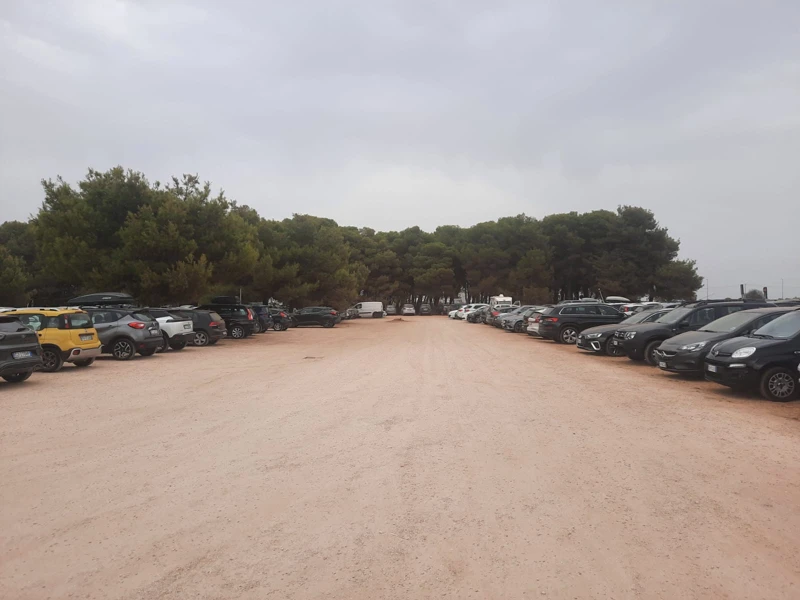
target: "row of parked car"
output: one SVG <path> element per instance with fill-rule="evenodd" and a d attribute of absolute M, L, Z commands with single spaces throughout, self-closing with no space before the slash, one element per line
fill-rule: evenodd
<path fill-rule="evenodd" d="M 617 306 L 595 301 L 568 301 L 556 305 L 526 306 L 471 304 L 450 313 L 451 318 L 494 326 L 505 330 L 572 345 L 583 351 L 646 362 L 667 372 L 697 376 L 732 388 L 757 390 L 768 400 L 783 402 L 800 398 L 800 301 L 754 301 L 706 300 L 665 306 L 659 303 L 643 304 L 639 310 L 624 312 Z"/>
<path fill-rule="evenodd" d="M 117 360 L 128 361 L 138 355 L 145 357 L 168 350 L 179 351 L 190 345 L 199 347 L 213 345 L 226 337 L 237 340 L 268 331 L 287 331 L 290 327 L 311 326 L 332 327 L 341 322 L 342 316 L 332 307 L 307 307 L 294 311 L 258 304 L 241 304 L 230 298 L 222 297 L 211 303 L 197 306 L 137 307 L 134 299 L 126 294 L 107 293 L 88 295 L 72 299 L 64 307 L 32 307 L 5 309 L 0 310 L 0 377 L 9 382 L 16 383 L 27 380 L 34 371 L 57 372 L 67 363 L 83 368 L 91 366 L 99 355 L 107 354 Z"/>

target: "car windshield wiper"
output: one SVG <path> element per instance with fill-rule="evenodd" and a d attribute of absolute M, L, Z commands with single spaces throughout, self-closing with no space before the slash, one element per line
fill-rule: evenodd
<path fill-rule="evenodd" d="M 752 334 L 752 337 L 763 339 L 778 339 L 773 336 L 766 334 L 754 334 L 756 333 Z"/>

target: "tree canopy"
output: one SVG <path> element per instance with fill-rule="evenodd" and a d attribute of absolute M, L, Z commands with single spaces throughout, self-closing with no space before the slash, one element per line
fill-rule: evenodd
<path fill-rule="evenodd" d="M 596 294 L 690 300 L 702 284 L 692 260 L 677 260 L 679 245 L 657 221 L 651 210 L 623 205 L 614 212 L 605 210 L 550 215 L 540 220 L 523 214 L 477 224 L 471 227 L 441 226 L 431 233 L 414 227 L 399 231 L 378 232 L 372 229 L 340 226 L 330 219 L 300 214 L 280 221 L 264 219 L 253 208 L 238 204 L 191 174 L 166 183 L 150 183 L 143 174 L 117 167 L 105 172 L 91 171 L 74 187 L 60 178 L 43 181 L 44 200 L 39 212 L 27 222 L 5 222 L 0 227 L 0 305 L 58 304 L 78 294 L 99 291 L 125 291 L 147 304 L 200 302 L 215 294 L 236 294 L 241 289 L 246 300 L 265 300 L 271 296 L 293 305 L 312 303 L 342 307 L 361 298 L 399 302 L 455 298 L 462 290 L 474 301 L 502 293 L 527 302 L 545 302 Z"/>

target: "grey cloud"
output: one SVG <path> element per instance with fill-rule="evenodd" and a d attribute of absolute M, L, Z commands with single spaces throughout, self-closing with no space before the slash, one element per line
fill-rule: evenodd
<path fill-rule="evenodd" d="M 42 201 L 38 180 L 59 174 L 76 181 L 89 166 L 102 169 L 118 164 L 144 171 L 152 180 L 194 171 L 268 217 L 281 218 L 298 211 L 333 217 L 342 223 L 394 229 L 417 224 L 429 229 L 445 223 L 467 224 L 522 212 L 541 217 L 554 211 L 614 208 L 622 202 L 650 207 L 682 242 L 682 255 L 698 259 L 701 273 L 711 278 L 711 293 L 728 295 L 739 281 L 773 287 L 784 277 L 787 291 L 800 295 L 800 249 L 797 170 L 794 163 L 800 149 L 800 40 L 797 33 L 800 7 L 796 2 L 549 2 L 247 2 L 124 0 L 13 1 L 0 4 L 0 134 L 0 217 L 25 218 Z"/>

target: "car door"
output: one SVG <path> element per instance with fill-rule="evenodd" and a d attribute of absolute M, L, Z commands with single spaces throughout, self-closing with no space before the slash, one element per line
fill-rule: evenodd
<path fill-rule="evenodd" d="M 89 314 L 95 329 L 102 344 L 108 344 L 116 334 L 115 330 L 117 326 L 118 317 L 116 311 L 108 310 L 94 310 Z"/>
<path fill-rule="evenodd" d="M 305 325 L 314 323 L 314 308 L 310 307 L 307 307 L 300 310 L 297 315 L 297 321 L 299 325 Z"/>

